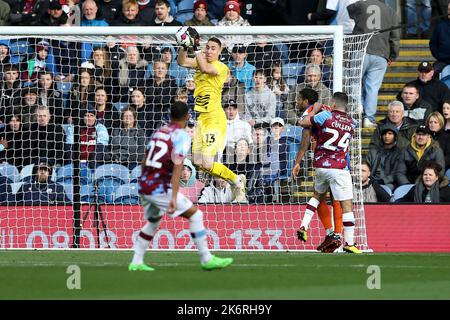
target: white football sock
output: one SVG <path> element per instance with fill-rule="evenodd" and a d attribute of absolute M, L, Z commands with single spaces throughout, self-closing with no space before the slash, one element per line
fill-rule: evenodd
<path fill-rule="evenodd" d="M 212 256 L 208 248 L 207 240 L 206 235 L 206 230 L 203 223 L 203 213 L 201 210 L 197 210 L 189 219 L 191 236 L 194 242 L 197 247 L 200 258 L 201 263 L 207 263 L 212 257 Z"/>
<path fill-rule="evenodd" d="M 311 220 L 314 214 L 317 210 L 318 204 L 319 206 L 320 201 L 314 198 L 311 198 L 308 202 L 306 208 L 301 224 L 301 227 L 303 227 L 307 230 L 309 226 Z"/>
<path fill-rule="evenodd" d="M 354 236 L 355 222 L 354 213 L 352 212 L 346 212 L 348 213 L 343 213 L 343 221 L 344 237 L 346 242 L 350 245 L 354 245 Z"/>
<path fill-rule="evenodd" d="M 133 264 L 142 264 L 144 263 L 143 259 L 150 242 L 161 221 L 161 219 L 156 222 L 147 222 L 141 230 L 139 234 L 136 239 L 134 246 L 134 255 L 132 261 Z"/>

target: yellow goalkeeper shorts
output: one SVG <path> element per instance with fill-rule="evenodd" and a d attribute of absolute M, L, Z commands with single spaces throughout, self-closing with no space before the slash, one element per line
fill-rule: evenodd
<path fill-rule="evenodd" d="M 219 156 L 223 152 L 225 145 L 227 125 L 227 121 L 225 113 L 222 108 L 218 110 L 200 114 L 197 119 L 197 124 L 194 135 L 192 151 L 193 154 L 200 154 L 204 156 L 216 156 L 219 152 Z"/>

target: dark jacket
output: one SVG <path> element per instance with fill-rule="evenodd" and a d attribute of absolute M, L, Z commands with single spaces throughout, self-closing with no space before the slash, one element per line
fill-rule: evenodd
<path fill-rule="evenodd" d="M 7 125 L 5 132 L 5 137 L 8 142 L 8 148 L 4 151 L 7 162 L 11 164 L 16 166 L 20 171 L 24 165 L 23 150 L 23 138 L 24 134 L 22 130 L 23 126 L 22 124 L 18 131 L 14 131 Z"/>
<path fill-rule="evenodd" d="M 64 118 L 63 95 L 61 91 L 54 89 L 50 89 L 47 93 L 47 104 L 46 104 L 49 108 L 50 114 L 52 115 L 52 119 L 51 121 L 56 124 L 61 124 L 64 122 Z M 38 98 L 40 105 L 45 105 L 43 102 L 43 98 L 39 95 Z"/>
<path fill-rule="evenodd" d="M 418 124 L 415 120 L 411 119 L 412 118 L 405 117 L 403 123 L 398 131 L 397 138 L 397 147 L 400 149 L 404 149 L 411 143 L 411 138 L 415 132 L 416 128 Z M 381 129 L 384 125 L 388 124 L 392 124 L 388 118 L 386 117 L 379 122 L 379 124 L 374 132 L 371 140 L 369 145 L 370 149 L 380 147 L 382 147 L 381 133 Z"/>
<path fill-rule="evenodd" d="M 430 39 L 429 46 L 433 56 L 439 61 L 450 65 L 450 18 L 445 18 L 438 23 L 434 30 Z"/>
<path fill-rule="evenodd" d="M 248 47 L 247 52 L 248 56 L 247 57 L 247 61 L 258 69 L 263 69 L 269 71 L 271 70 L 272 63 L 281 60 L 281 54 L 278 48 L 274 45 L 268 44 L 263 47 L 261 47 L 256 44 L 252 44 Z"/>
<path fill-rule="evenodd" d="M 443 82 L 439 80 L 434 78 L 426 83 L 422 82 L 418 77 L 417 79 L 410 82 L 407 84 L 412 84 L 418 87 L 420 96 L 423 100 L 427 101 L 431 106 L 433 111 L 438 111 L 442 113 L 442 106 L 445 101 L 450 100 L 450 90 Z"/>
<path fill-rule="evenodd" d="M 401 97 L 401 93 L 400 92 L 397 96 L 397 100 L 403 103 L 404 105 L 404 113 L 405 117 L 408 117 L 414 120 L 416 120 L 423 123 L 428 116 L 430 114 L 434 111 L 430 103 L 424 100 L 420 97 L 419 98 L 413 105 L 409 107 L 407 106 L 406 105 Z"/>
<path fill-rule="evenodd" d="M 140 163 L 144 157 L 145 149 L 145 130 L 141 128 L 137 127 L 128 129 L 120 128 L 113 129 L 111 137 L 111 141 L 109 147 L 109 152 L 110 160 L 114 162 L 120 162 L 121 164 L 128 165 L 128 163 Z"/>
<path fill-rule="evenodd" d="M 441 132 L 439 136 L 438 141 L 440 146 L 443 151 L 445 159 L 445 170 L 446 170 L 450 169 L 450 129 Z"/>
<path fill-rule="evenodd" d="M 161 112 L 165 113 L 162 117 L 167 119 L 168 114 L 167 113 L 170 107 L 170 104 L 177 88 L 175 80 L 171 77 L 167 76 L 167 78 L 159 85 L 157 85 L 153 78 L 147 79 L 145 83 L 147 101 L 154 106 L 156 112 Z"/>
<path fill-rule="evenodd" d="M 417 179 L 423 171 L 423 166 L 425 162 L 429 160 L 433 160 L 439 164 L 443 168 L 441 174 L 444 175 L 445 162 L 444 155 L 442 150 L 439 145 L 436 141 L 432 141 L 430 145 L 426 148 L 421 158 L 418 159 L 416 152 L 413 148 L 411 143 L 402 153 L 402 155 L 399 160 L 398 173 L 397 171 L 396 180 L 398 185 L 411 184 L 415 183 Z"/>
<path fill-rule="evenodd" d="M 46 13 L 41 17 L 40 21 L 40 25 L 43 26 L 61 26 L 67 23 L 68 19 L 68 18 L 67 14 L 63 11 L 60 17 L 56 18 L 56 19 L 49 14 L 50 13 Z"/>
<path fill-rule="evenodd" d="M 12 114 L 13 108 L 15 106 L 20 105 L 21 101 L 21 84 L 20 80 L 16 80 L 11 88 L 6 87 L 6 82 L 2 82 L 2 86 L 0 89 L 0 120 L 4 123 L 8 123 L 9 119 Z"/>
<path fill-rule="evenodd" d="M 121 13 L 120 13 L 119 17 L 110 24 L 113 26 L 145 26 L 146 24 L 142 20 L 139 14 L 138 14 L 134 20 L 130 20 L 127 18 Z"/>
<path fill-rule="evenodd" d="M 387 29 L 399 25 L 399 18 L 394 10 L 379 0 L 367 0 L 365 1 L 359 1 L 348 6 L 347 9 L 349 15 L 355 22 L 355 26 L 353 30 L 353 34 L 363 34 L 370 33 L 376 30 L 376 25 L 368 23 L 368 22 L 374 13 L 373 7 L 378 7 L 381 19 L 380 20 L 380 29 Z M 371 38 L 367 47 L 367 53 L 374 55 L 381 56 L 388 60 L 394 61 L 399 56 L 400 29 L 395 29 L 390 31 L 376 34 Z"/>
<path fill-rule="evenodd" d="M 16 195 L 16 201 L 23 205 L 63 205 L 69 202 L 65 194 L 63 186 L 60 185 L 55 182 L 51 181 L 47 183 L 39 183 L 34 180 L 31 182 L 25 183 L 21 188 Z"/>
<path fill-rule="evenodd" d="M 49 0 L 37 0 L 34 5 L 32 13 L 25 14 L 23 11 L 25 3 L 25 0 L 3 0 L 8 3 L 10 7 L 10 21 L 11 25 L 27 26 L 31 26 L 38 25 L 40 20 L 43 15 L 47 13 Z"/>
<path fill-rule="evenodd" d="M 106 2 L 102 0 L 98 1 L 95 2 L 97 2 L 98 10 L 98 16 L 107 21 L 109 25 L 112 25 L 115 20 L 120 16 L 122 7 L 122 0 L 112 0 L 108 2 Z"/>
<path fill-rule="evenodd" d="M 386 149 L 382 147 L 371 148 L 368 154 L 366 159 L 369 164 L 371 168 L 372 177 L 377 183 L 387 185 L 394 184 L 394 176 L 398 169 L 399 160 L 400 160 L 402 152 L 401 149 L 396 146 L 390 149 Z"/>

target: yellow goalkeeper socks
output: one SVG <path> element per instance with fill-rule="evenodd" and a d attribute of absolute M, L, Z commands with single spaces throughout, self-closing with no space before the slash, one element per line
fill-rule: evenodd
<path fill-rule="evenodd" d="M 217 177 L 221 178 L 225 180 L 231 184 L 236 185 L 239 181 L 239 180 L 236 174 L 223 164 L 222 163 L 214 162 L 211 169 L 212 170 L 206 171 L 210 174 Z"/>

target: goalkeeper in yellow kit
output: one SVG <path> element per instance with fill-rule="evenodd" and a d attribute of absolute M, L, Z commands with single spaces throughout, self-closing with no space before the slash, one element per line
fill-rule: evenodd
<path fill-rule="evenodd" d="M 201 170 L 227 181 L 233 186 L 234 202 L 247 202 L 245 186 L 246 182 L 245 175 L 237 175 L 222 163 L 218 162 L 221 159 L 225 144 L 227 124 L 227 118 L 222 106 L 222 88 L 227 79 L 228 69 L 226 65 L 219 61 L 219 56 L 222 50 L 222 45 L 220 39 L 213 37 L 209 38 L 203 51 L 198 49 L 200 37 L 197 31 L 189 26 L 186 33 L 191 37 L 195 54 L 195 58 L 188 57 L 187 47 L 181 47 L 177 57 L 177 61 L 180 66 L 195 69 L 194 81 L 196 85 L 194 93 L 194 99 L 195 103 L 194 110 L 198 112 L 197 122 L 193 142 L 192 152 L 194 165 Z"/>

